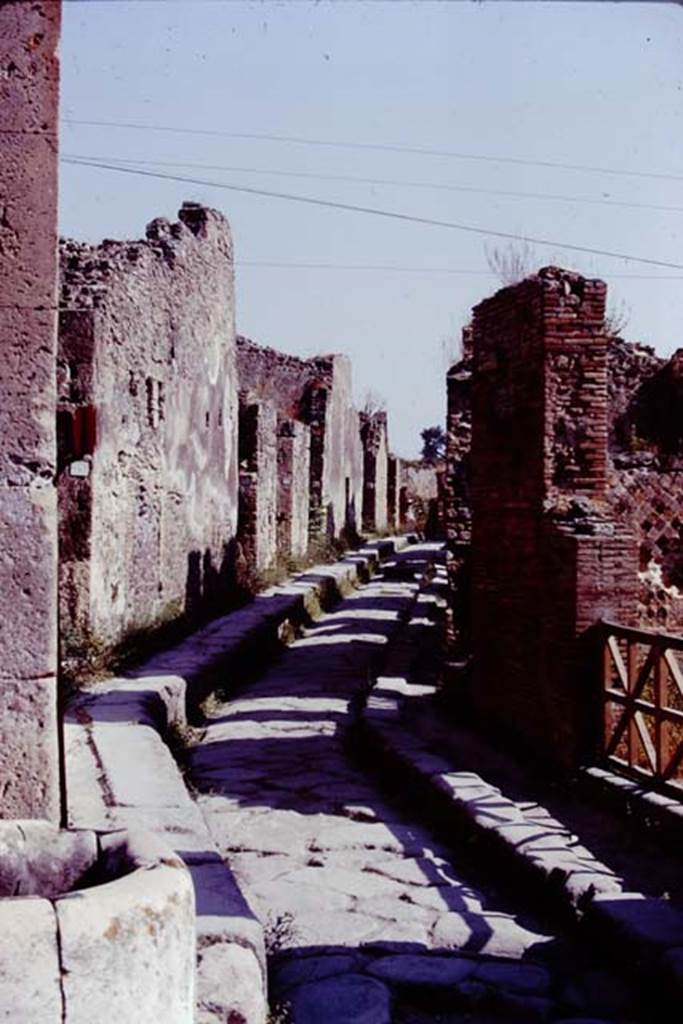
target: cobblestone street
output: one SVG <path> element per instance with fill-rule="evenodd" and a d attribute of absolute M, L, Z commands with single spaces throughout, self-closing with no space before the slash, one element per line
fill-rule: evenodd
<path fill-rule="evenodd" d="M 289 1005 L 294 1021 L 485 1020 L 559 1018 L 554 999 L 565 989 L 575 961 L 553 929 L 526 913 L 516 913 L 496 885 L 472 884 L 473 869 L 463 871 L 459 860 L 401 805 L 385 797 L 368 772 L 361 770 L 345 743 L 355 695 L 363 690 L 393 638 L 403 633 L 419 588 L 411 569 L 426 565 L 435 548 L 426 544 L 397 556 L 399 572 L 381 574 L 322 617 L 281 655 L 259 680 L 227 702 L 213 707 L 204 738 L 192 754 L 191 773 L 209 829 L 266 930 L 273 997 Z M 484 1016 L 466 1016 L 482 1003 Z M 400 573 L 402 559 L 410 570 Z"/>

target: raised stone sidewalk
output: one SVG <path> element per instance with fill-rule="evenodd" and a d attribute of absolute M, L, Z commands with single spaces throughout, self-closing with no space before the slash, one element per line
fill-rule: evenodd
<path fill-rule="evenodd" d="M 586 807 L 580 794 L 555 793 L 553 814 L 539 800 L 539 790 L 550 793 L 552 788 L 533 781 L 535 775 L 451 720 L 445 722 L 435 687 L 420 678 L 424 652 L 432 634 L 438 635 L 440 604 L 445 575 L 440 569 L 434 582 L 425 588 L 399 641 L 393 644 L 382 671 L 364 705 L 357 732 L 372 765 L 394 784 L 409 788 L 414 798 L 439 824 L 439 835 L 468 834 L 474 851 L 501 874 L 507 874 L 533 898 L 540 899 L 577 921 L 579 937 L 595 949 L 609 949 L 612 962 L 636 966 L 642 982 L 662 1000 L 679 999 L 683 993 L 683 883 L 679 857 L 650 844 L 643 834 L 634 842 L 633 832 L 597 808 Z M 572 828 L 587 836 L 590 846 L 601 847 L 606 863 L 582 842 Z M 430 601 L 432 612 L 426 618 L 422 611 Z M 615 987 L 603 979 L 607 991 Z"/>

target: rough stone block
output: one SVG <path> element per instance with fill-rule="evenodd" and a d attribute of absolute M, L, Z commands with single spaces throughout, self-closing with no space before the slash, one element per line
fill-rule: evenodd
<path fill-rule="evenodd" d="M 90 831 L 57 831 L 49 822 L 25 820 L 21 821 L 0 822 L 0 896 L 38 896 L 46 898 L 53 898 L 76 887 L 97 860 L 98 850 L 95 834 Z"/>
<path fill-rule="evenodd" d="M 197 976 L 197 1001 L 199 1014 L 205 1014 L 207 1021 L 214 1020 L 219 1024 L 227 1020 L 241 1021 L 245 1024 L 265 1024 L 268 1010 L 264 990 L 262 970 L 252 950 L 233 944 L 218 943 L 199 950 Z"/>
<path fill-rule="evenodd" d="M 57 53 L 61 16 L 61 4 L 47 0 L 28 4 L 22 0 L 2 3 L 0 10 L 0 132 L 37 133 L 49 130 L 56 131 L 59 84 Z"/>
<path fill-rule="evenodd" d="M 54 907 L 49 900 L 37 898 L 0 899 L 0 1021 L 20 1021 L 24 1024 L 57 1024 L 63 1020 L 63 1014 L 56 918 Z"/>
<path fill-rule="evenodd" d="M 14 306 L 26 310 L 38 307 L 54 310 L 56 295 L 56 264 L 57 244 L 56 221 L 57 183 L 54 169 L 57 157 L 57 138 L 40 134 L 0 134 L 2 145 L 0 152 L 0 201 L 5 212 L 0 222 L 1 260 L 4 293 Z"/>
<path fill-rule="evenodd" d="M 390 998 L 388 989 L 378 981 L 361 975 L 346 974 L 341 976 L 308 983 L 295 990 L 289 999 L 294 1019 L 300 1024 L 319 1024 L 323 1020 L 328 1024 L 342 1024 L 352 1020 L 357 1024 L 391 1024 Z"/>
<path fill-rule="evenodd" d="M 159 859 L 154 847 L 132 844 L 125 857 L 132 872 L 108 883 L 63 897 L 56 904 L 60 940 L 66 1020 L 73 1024 L 92 1024 L 92 1020 L 162 1020 L 174 1024 L 190 1024 L 194 1015 L 195 989 L 195 945 L 193 892 L 189 876 L 178 859 Z"/>
<path fill-rule="evenodd" d="M 50 483 L 55 470 L 55 419 L 54 348 L 56 323 L 54 311 L 0 308 L 0 342 L 2 353 L 2 372 L 0 376 L 0 425 L 3 441 L 0 457 L 2 480 L 19 487 Z"/>
<path fill-rule="evenodd" d="M 9 818 L 42 817 L 57 821 L 59 817 L 59 770 L 58 763 L 56 679 L 51 677 L 36 679 L 0 679 L 0 702 L 2 709 L 0 716 L 0 791 L 2 795 L 1 816 Z"/>

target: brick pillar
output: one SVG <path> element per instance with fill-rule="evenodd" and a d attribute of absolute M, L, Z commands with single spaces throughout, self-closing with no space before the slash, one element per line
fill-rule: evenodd
<path fill-rule="evenodd" d="M 59 818 L 59 781 L 56 688 L 57 653 L 56 589 L 57 555 L 55 401 L 57 239 L 57 133 L 59 74 L 57 56 L 61 11 L 60 2 L 12 2 L 0 4 L 0 523 L 0 655 L 0 816 Z"/>
<path fill-rule="evenodd" d="M 594 690 L 585 648 L 585 633 L 600 616 L 631 620 L 635 607 L 636 557 L 635 539 L 613 520 L 606 499 L 607 427 L 606 339 L 604 333 L 605 284 L 554 268 L 545 268 L 538 275 L 497 293 L 474 309 L 474 360 L 472 404 L 472 540 L 474 703 L 481 716 L 537 751 L 571 766 L 590 752 L 598 725 Z"/>

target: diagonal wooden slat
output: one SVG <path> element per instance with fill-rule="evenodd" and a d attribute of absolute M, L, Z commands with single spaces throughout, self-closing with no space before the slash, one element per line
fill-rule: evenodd
<path fill-rule="evenodd" d="M 611 656 L 612 662 L 617 672 L 617 676 L 625 691 L 628 691 L 628 673 L 621 654 L 616 637 L 609 636 L 607 642 L 607 647 Z"/>
<path fill-rule="evenodd" d="M 662 779 L 671 779 L 683 760 L 683 740 L 681 740 L 674 751 L 662 773 Z"/>
<path fill-rule="evenodd" d="M 645 780 L 649 779 L 682 798 L 683 732 L 683 712 L 678 705 L 679 697 L 683 699 L 683 667 L 678 660 L 677 652 L 683 650 L 683 638 L 604 623 L 603 628 L 603 675 L 604 725 L 603 755 L 613 763 Z"/>
<path fill-rule="evenodd" d="M 657 775 L 657 754 L 656 749 L 648 730 L 641 712 L 636 712 L 632 717 L 635 726 L 643 749 L 649 762 L 653 775 Z"/>
<path fill-rule="evenodd" d="M 664 659 L 672 679 L 677 688 L 680 695 L 683 699 L 683 672 L 682 672 L 674 651 L 667 648 L 664 652 Z"/>

